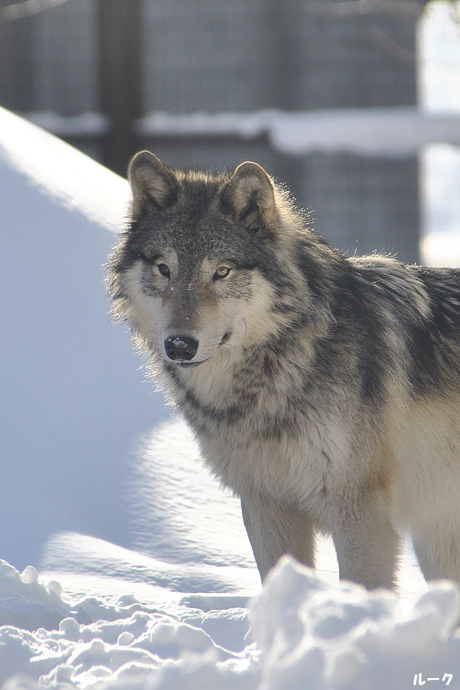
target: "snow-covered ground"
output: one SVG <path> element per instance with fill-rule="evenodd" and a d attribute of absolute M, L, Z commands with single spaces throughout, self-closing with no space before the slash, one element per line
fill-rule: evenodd
<path fill-rule="evenodd" d="M 361 587 L 338 582 L 336 558 L 329 540 L 319 540 L 317 573 L 284 558 L 261 590 L 236 499 L 222 490 L 200 463 L 196 444 L 182 420 L 173 416 L 143 377 L 124 330 L 110 324 L 101 271 L 115 231 L 123 222 L 128 195 L 126 182 L 36 127 L 0 109 L 0 204 L 2 220 L 0 263 L 3 291 L 1 303 L 2 457 L 0 564 L 0 684 L 4 690 L 51 688 L 127 688 L 175 690 L 340 690 L 401 690 L 415 686 L 460 688 L 460 638 L 452 634 L 460 613 L 460 594 L 450 582 L 426 586 L 407 544 L 402 559 L 399 594 L 365 592 Z"/>

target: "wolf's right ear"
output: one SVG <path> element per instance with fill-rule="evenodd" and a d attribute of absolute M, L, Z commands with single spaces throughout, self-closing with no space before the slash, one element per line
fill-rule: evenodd
<path fill-rule="evenodd" d="M 178 182 L 174 175 L 155 155 L 148 151 L 141 151 L 134 156 L 128 167 L 128 179 L 132 190 L 131 209 L 131 218 L 136 220 L 146 213 L 156 214 L 174 203 L 178 193 Z"/>

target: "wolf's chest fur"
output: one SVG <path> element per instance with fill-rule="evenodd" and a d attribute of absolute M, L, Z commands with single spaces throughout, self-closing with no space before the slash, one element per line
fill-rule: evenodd
<path fill-rule="evenodd" d="M 171 382 L 173 398 L 196 433 L 204 458 L 211 469 L 225 484 L 238 494 L 246 490 L 263 491 L 314 510 L 319 516 L 327 510 L 326 504 L 338 475 L 344 471 L 340 467 L 353 446 L 352 418 L 344 412 L 344 401 L 339 391 L 335 391 L 333 380 L 322 382 L 320 392 L 313 362 L 296 363 L 294 353 L 290 362 L 279 356 L 276 343 L 272 338 L 270 344 L 245 353 L 223 352 L 211 361 L 191 371 L 176 372 L 173 368 L 167 375 Z"/>

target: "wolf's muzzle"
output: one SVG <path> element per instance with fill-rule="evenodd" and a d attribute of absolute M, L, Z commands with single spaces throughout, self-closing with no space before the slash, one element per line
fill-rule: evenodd
<path fill-rule="evenodd" d="M 164 346 L 165 353 L 168 358 L 173 361 L 189 361 L 193 359 L 197 352 L 199 343 L 194 338 L 187 336 L 179 335 L 177 336 L 171 336 L 165 339 Z"/>

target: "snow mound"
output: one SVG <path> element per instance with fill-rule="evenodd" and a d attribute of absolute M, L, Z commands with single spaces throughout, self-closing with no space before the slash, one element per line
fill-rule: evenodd
<path fill-rule="evenodd" d="M 126 217 L 129 203 L 129 188 L 126 180 L 114 174 L 103 166 L 74 148 L 40 128 L 0 107 L 0 162 L 23 174 L 47 196 L 51 205 L 58 203 L 69 209 L 80 212 L 98 226 L 118 232 Z"/>
<path fill-rule="evenodd" d="M 47 588 L 38 582 L 34 569 L 26 569 L 22 575 L 3 562 L 0 568 L 0 612 L 6 599 L 17 617 L 17 627 L 6 625 L 0 628 L 0 681 L 6 681 L 2 690 L 51 687 L 59 690 L 91 687 L 103 690 L 122 688 L 177 690 L 208 688 L 215 690 L 304 690 L 307 682 L 309 690 L 398 690 L 418 683 L 419 679 L 435 678 L 452 688 L 460 688 L 460 638 L 452 634 L 460 613 L 460 591 L 454 583 L 438 582 L 413 601 L 401 600 L 394 594 L 386 591 L 368 592 L 360 586 L 349 583 L 330 586 L 318 574 L 285 556 L 269 576 L 261 593 L 253 601 L 248 611 L 240 606 L 224 606 L 207 611 L 199 608 L 199 597 L 193 599 L 176 614 L 143 604 L 130 595 L 124 595 L 108 606 L 91 598 L 75 602 L 72 610 L 62 599 L 57 586 Z M 26 629 L 29 612 L 38 604 L 54 613 L 60 609 L 60 619 L 52 629 L 41 627 L 32 631 Z"/>
<path fill-rule="evenodd" d="M 447 669 L 457 677 L 453 687 L 460 687 L 460 639 L 451 637 L 460 612 L 460 591 L 454 583 L 438 581 L 414 601 L 399 600 L 395 594 L 384 590 L 368 592 L 360 586 L 345 582 L 336 587 L 327 586 L 314 572 L 284 557 L 269 577 L 263 591 L 251 606 L 250 617 L 253 636 L 262 654 L 262 682 L 259 688 L 303 690 L 307 677 L 309 690 L 352 689 L 400 690 L 413 684 L 415 675 L 442 677 Z"/>
<path fill-rule="evenodd" d="M 17 626 L 31 631 L 40 627 L 51 629 L 57 626 L 64 615 L 70 615 L 70 607 L 61 600 L 61 587 L 58 582 L 52 581 L 46 586 L 38 581 L 38 571 L 32 566 L 27 566 L 21 574 L 4 560 L 0 560 L 0 626 Z"/>
<path fill-rule="evenodd" d="M 128 182 L 46 132 L 0 107 L 0 201 L 2 228 L 0 271 L 4 288 L 1 303 L 0 376 L 2 387 L 0 426 L 3 460 L 0 493 L 0 556 L 21 569 L 29 563 L 37 564 L 44 544 L 56 531 L 78 531 L 129 546 L 131 535 L 124 497 L 128 460 L 134 440 L 167 415 L 161 394 L 150 393 L 153 387 L 141 384 L 143 375 L 126 333 L 110 321 L 103 266 L 114 240 L 114 230 L 122 228 L 129 198 Z"/>

